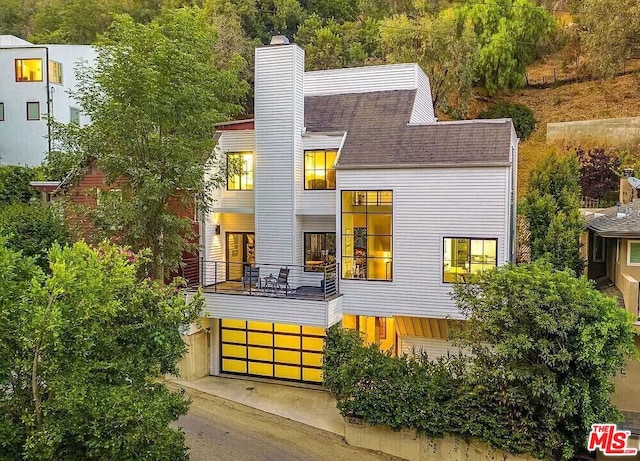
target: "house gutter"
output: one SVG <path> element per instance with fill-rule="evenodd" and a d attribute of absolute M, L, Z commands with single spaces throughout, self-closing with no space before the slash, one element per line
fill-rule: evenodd
<path fill-rule="evenodd" d="M 494 163 L 422 163 L 400 164 L 386 164 L 364 165 L 337 165 L 335 169 L 346 170 L 375 169 L 397 169 L 420 168 L 457 168 L 506 167 L 512 166 L 510 162 L 496 162 Z"/>

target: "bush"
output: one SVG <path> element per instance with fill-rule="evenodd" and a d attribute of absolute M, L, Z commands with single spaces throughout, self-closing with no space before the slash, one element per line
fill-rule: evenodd
<path fill-rule="evenodd" d="M 37 179 L 37 173 L 35 169 L 25 167 L 9 165 L 2 165 L 0 168 L 0 204 L 20 203 L 18 202 L 26 203 L 37 196 L 37 191 L 28 183 Z"/>
<path fill-rule="evenodd" d="M 535 129 L 536 120 L 533 111 L 528 107 L 522 104 L 510 102 L 502 101 L 492 107 L 478 114 L 478 118 L 483 119 L 511 118 L 514 124 L 515 130 L 520 139 L 527 139 Z"/>

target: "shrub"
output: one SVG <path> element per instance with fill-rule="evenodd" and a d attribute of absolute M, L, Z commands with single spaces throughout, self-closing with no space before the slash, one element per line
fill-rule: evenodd
<path fill-rule="evenodd" d="M 36 170 L 31 168 L 11 165 L 2 165 L 0 168 L 0 204 L 5 204 L 21 202 L 25 203 L 29 202 L 32 198 L 36 197 L 37 193 L 33 187 L 29 183 L 37 178 Z"/>
<path fill-rule="evenodd" d="M 528 107 L 522 104 L 510 102 L 501 101 L 490 108 L 478 114 L 478 118 L 483 119 L 510 118 L 512 119 L 517 134 L 520 139 L 527 139 L 535 129 L 536 120 L 533 111 Z"/>

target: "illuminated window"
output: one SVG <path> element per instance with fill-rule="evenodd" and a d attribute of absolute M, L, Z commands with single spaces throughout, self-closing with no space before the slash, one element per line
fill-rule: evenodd
<path fill-rule="evenodd" d="M 342 278 L 349 279 L 380 280 L 392 281 L 392 234 L 393 192 L 388 190 L 382 191 L 342 191 Z"/>
<path fill-rule="evenodd" d="M 335 264 L 335 258 L 336 246 L 335 241 L 336 233 L 304 233 L 305 271 L 314 271 L 316 268 L 331 264 Z"/>
<path fill-rule="evenodd" d="M 16 82 L 39 82 L 43 81 L 42 59 L 16 59 L 15 62 Z"/>
<path fill-rule="evenodd" d="M 337 153 L 335 150 L 311 150 L 305 152 L 305 190 L 318 190 L 335 189 L 336 180 L 335 171 L 333 167 Z"/>
<path fill-rule="evenodd" d="M 253 190 L 253 153 L 229 153 L 227 156 L 227 165 L 228 173 L 227 190 Z"/>
<path fill-rule="evenodd" d="M 27 120 L 31 121 L 40 120 L 40 103 L 38 102 L 28 102 L 26 103 L 27 115 Z"/>
<path fill-rule="evenodd" d="M 471 274 L 497 266 L 497 239 L 444 238 L 443 277 L 443 282 L 447 283 L 456 282 L 465 282 Z"/>
<path fill-rule="evenodd" d="M 49 79 L 50 83 L 61 84 L 63 83 L 62 68 L 62 64 L 58 62 L 54 61 L 49 61 L 48 68 L 49 75 Z"/>

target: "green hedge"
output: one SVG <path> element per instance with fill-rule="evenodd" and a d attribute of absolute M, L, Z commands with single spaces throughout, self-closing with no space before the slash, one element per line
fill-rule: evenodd
<path fill-rule="evenodd" d="M 485 119 L 511 118 L 513 122 L 518 137 L 523 140 L 528 138 L 534 130 L 536 122 L 533 111 L 528 107 L 522 104 L 510 102 L 502 101 L 479 114 L 477 118 Z"/>

